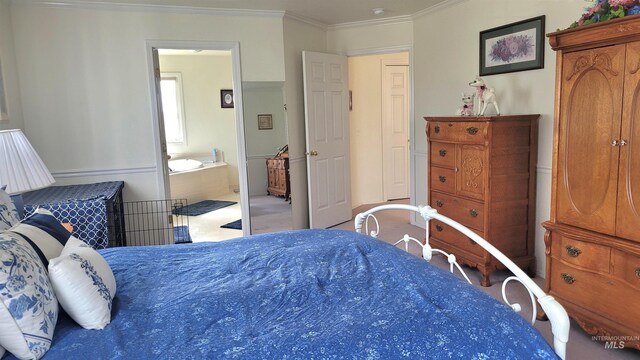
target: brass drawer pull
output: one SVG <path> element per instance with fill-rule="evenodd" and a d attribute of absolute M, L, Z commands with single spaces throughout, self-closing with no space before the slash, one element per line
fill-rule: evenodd
<path fill-rule="evenodd" d="M 635 272 L 636 276 L 640 278 L 640 267 L 639 267 L 635 269 Z"/>
<path fill-rule="evenodd" d="M 567 273 L 562 273 L 561 276 L 565 282 L 569 284 L 573 284 L 576 280 L 574 277 Z"/>
<path fill-rule="evenodd" d="M 476 209 L 472 209 L 469 211 L 469 215 L 474 218 L 478 216 L 478 211 Z"/>
<path fill-rule="evenodd" d="M 445 149 L 441 149 L 439 150 L 439 154 L 441 157 L 445 157 L 447 153 L 447 150 Z"/>
<path fill-rule="evenodd" d="M 446 176 L 440 175 L 439 177 L 439 181 L 443 183 L 446 182 Z"/>
<path fill-rule="evenodd" d="M 440 127 L 439 126 L 436 126 L 434 127 L 434 131 L 437 135 L 440 131 Z"/>
<path fill-rule="evenodd" d="M 471 135 L 473 135 L 477 134 L 479 129 L 475 127 L 470 127 L 465 130 Z"/>
<path fill-rule="evenodd" d="M 436 203 L 437 207 L 443 207 L 444 203 L 443 201 L 439 200 L 437 200 Z"/>
<path fill-rule="evenodd" d="M 578 257 L 582 252 L 579 248 L 569 245 L 565 247 L 565 249 L 568 255 L 572 257 Z"/>
<path fill-rule="evenodd" d="M 441 232 L 443 231 L 443 227 L 440 225 L 438 224 L 436 226 L 435 225 L 436 231 Z"/>

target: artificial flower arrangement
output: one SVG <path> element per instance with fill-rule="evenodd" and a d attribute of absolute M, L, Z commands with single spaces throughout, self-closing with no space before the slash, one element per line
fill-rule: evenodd
<path fill-rule="evenodd" d="M 613 19 L 640 13 L 640 0 L 595 0 L 594 5 L 586 10 L 586 12 L 581 16 L 579 20 L 571 24 L 569 28 L 574 28 L 580 26 Z"/>

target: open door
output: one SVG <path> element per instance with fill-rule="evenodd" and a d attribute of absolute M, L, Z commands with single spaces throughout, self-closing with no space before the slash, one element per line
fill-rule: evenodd
<path fill-rule="evenodd" d="M 307 160 L 310 224 L 310 228 L 326 228 L 352 219 L 349 141 L 348 104 L 348 77 L 346 56 L 313 52 L 303 51 L 303 66 Z"/>
<path fill-rule="evenodd" d="M 169 178 L 168 161 L 169 157 L 167 149 L 166 137 L 165 132 L 163 111 L 161 89 L 161 75 L 158 48 L 152 47 L 152 52 L 153 70 L 157 111 L 159 136 L 161 156 L 162 160 L 160 164 L 162 167 L 161 171 L 166 185 L 164 188 L 165 194 L 165 199 L 171 199 L 171 196 L 169 184 Z"/>

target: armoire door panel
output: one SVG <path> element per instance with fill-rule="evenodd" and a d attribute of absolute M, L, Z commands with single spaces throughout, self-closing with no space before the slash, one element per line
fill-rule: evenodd
<path fill-rule="evenodd" d="M 635 42 L 627 45 L 625 78 L 622 126 L 620 141 L 620 153 L 616 231 L 616 235 L 625 238 L 640 241 L 640 42 Z"/>
<path fill-rule="evenodd" d="M 609 234 L 615 234 L 616 199 L 619 147 L 612 145 L 612 141 L 619 139 L 622 104 L 625 52 L 624 45 L 613 46 L 565 54 L 562 73 L 561 112 L 558 161 L 558 180 L 557 219 L 561 222 Z"/>

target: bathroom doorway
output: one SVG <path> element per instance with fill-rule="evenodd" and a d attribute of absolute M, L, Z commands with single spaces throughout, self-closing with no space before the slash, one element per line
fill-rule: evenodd
<path fill-rule="evenodd" d="M 247 191 L 247 181 L 244 148 L 244 139 L 239 64 L 237 46 L 211 44 L 205 48 L 186 44 L 162 44 L 151 47 L 154 54 L 154 91 L 157 107 L 157 118 L 160 148 L 161 176 L 168 199 L 186 199 L 188 206 L 173 210 L 173 217 L 188 217 L 187 221 L 174 221 L 178 223 L 189 223 L 187 228 L 174 233 L 177 242 L 219 241 L 250 234 L 250 224 Z"/>

